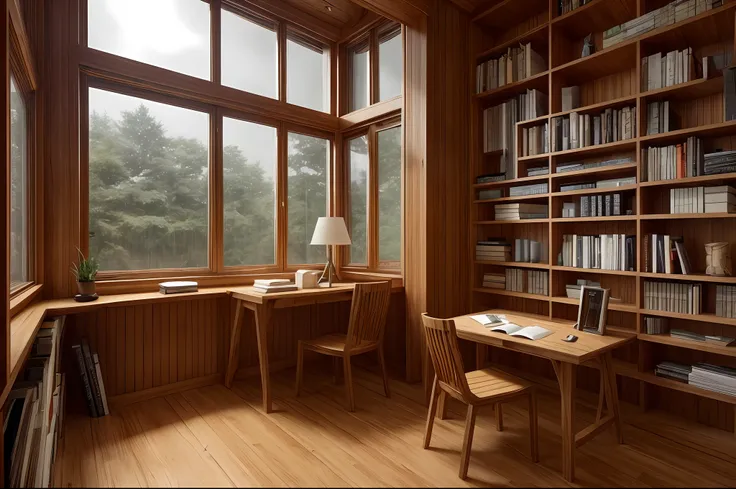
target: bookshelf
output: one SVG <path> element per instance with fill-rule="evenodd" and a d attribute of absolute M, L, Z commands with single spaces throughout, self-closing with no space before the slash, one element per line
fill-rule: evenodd
<path fill-rule="evenodd" d="M 476 81 L 476 65 L 504 54 L 508 48 L 531 42 L 533 49 L 544 56 L 547 66 L 543 72 L 472 96 L 471 125 L 472 180 L 471 185 L 471 258 L 475 258 L 475 242 L 497 237 L 513 244 L 517 238 L 539 240 L 546 251 L 541 263 L 472 261 L 472 308 L 497 307 L 566 320 L 576 319 L 578 300 L 566 297 L 564 286 L 580 278 L 600 282 L 617 300 L 609 303 L 609 326 L 615 333 L 637 336 L 635 346 L 617 355 L 617 374 L 639 383 L 632 399 L 646 409 L 663 389 L 736 405 L 736 398 L 653 375 L 656 363 L 669 360 L 684 363 L 706 362 L 736 368 L 736 348 L 646 334 L 645 316 L 668 318 L 671 328 L 736 337 L 736 320 L 714 315 L 716 285 L 736 285 L 736 277 L 705 276 L 705 243 L 726 241 L 736 245 L 736 213 L 669 214 L 669 189 L 736 184 L 736 172 L 647 182 L 646 165 L 641 153 L 649 148 L 684 143 L 691 135 L 702 139 L 706 153 L 718 150 L 736 150 L 736 121 L 725 121 L 723 96 L 724 78 L 719 74 L 653 90 L 642 89 L 642 57 L 692 47 L 694 59 L 725 53 L 732 58 L 736 41 L 736 0 L 724 0 L 723 5 L 649 31 L 603 49 L 603 31 L 669 4 L 668 0 L 595 0 L 559 16 L 556 0 L 549 0 L 525 11 L 511 7 L 510 2 L 495 2 L 473 20 L 471 79 Z M 567 116 L 572 113 L 598 115 L 605 110 L 636 106 L 636 130 L 633 138 L 553 152 L 516 158 L 517 178 L 477 185 L 475 177 L 500 172 L 500 152 L 483 153 L 484 111 L 532 89 L 539 90 L 547 97 L 547 115 L 516 122 L 517 152 L 520 156 L 522 131 Z M 577 268 L 557 265 L 563 234 L 624 234 L 636 237 L 636 267 L 626 271 Z M 645 280 L 703 283 L 704 297 L 703 314 L 686 314 L 644 309 L 644 284 Z M 653 234 L 683 236 L 695 272 L 689 276 L 644 272 L 643 236 Z M 482 288 L 484 273 L 502 273 L 507 268 L 548 271 L 550 296 Z M 563 217 L 563 204 L 587 196 L 621 193 L 629 214 L 599 217 Z M 500 203 L 548 203 L 548 218 L 516 221 L 494 221 L 494 205 Z M 666 133 L 647 135 L 647 103 L 669 101 L 680 125 Z M 478 201 L 479 189 L 503 189 L 546 182 L 548 193 Z M 636 183 L 617 187 L 560 191 L 562 185 L 636 176 Z M 573 163 L 594 163 L 616 158 L 629 159 L 628 163 L 557 173 L 558 166 Z M 579 108 L 563 110 L 562 87 L 580 86 Z M 596 52 L 581 58 L 583 39 L 591 33 Z M 528 177 L 526 170 L 547 165 L 548 175 Z M 736 247 L 731 251 L 736 265 Z"/>

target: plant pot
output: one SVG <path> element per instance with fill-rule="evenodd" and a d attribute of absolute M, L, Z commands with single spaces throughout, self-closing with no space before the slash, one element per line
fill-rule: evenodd
<path fill-rule="evenodd" d="M 78 280 L 77 284 L 79 293 L 77 297 L 82 299 L 90 300 L 94 300 L 97 298 L 95 281 L 79 282 Z"/>

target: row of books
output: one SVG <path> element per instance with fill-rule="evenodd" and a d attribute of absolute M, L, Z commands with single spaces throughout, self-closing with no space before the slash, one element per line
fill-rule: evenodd
<path fill-rule="evenodd" d="M 644 271 L 648 273 L 683 274 L 687 275 L 692 273 L 692 267 L 682 238 L 659 234 L 649 234 L 643 236 L 643 244 L 645 252 L 644 257 Z"/>
<path fill-rule="evenodd" d="M 562 15 L 574 10 L 588 3 L 593 0 L 558 0 L 558 15 Z"/>
<path fill-rule="evenodd" d="M 607 30 L 603 34 L 603 49 L 643 34 L 649 31 L 681 21 L 722 5 L 722 0 L 675 0 L 669 4 Z"/>
<path fill-rule="evenodd" d="M 646 333 L 652 335 L 656 335 L 665 334 L 669 332 L 669 327 L 668 323 L 667 318 L 653 317 L 648 316 L 644 318 L 645 329 Z"/>
<path fill-rule="evenodd" d="M 692 48 L 689 47 L 681 51 L 671 51 L 663 55 L 661 52 L 642 58 L 641 62 L 642 66 L 641 71 L 641 91 L 655 90 L 673 86 L 681 83 L 685 83 L 694 79 L 696 75 L 696 69 L 694 61 Z"/>
<path fill-rule="evenodd" d="M 502 239 L 489 239 L 491 240 L 478 241 L 476 245 L 476 259 L 480 261 L 500 261 L 505 262 L 511 260 L 511 244 Z"/>
<path fill-rule="evenodd" d="M 644 306 L 646 309 L 688 314 L 701 314 L 702 310 L 702 284 L 697 284 L 681 283 L 662 281 L 644 281 Z"/>
<path fill-rule="evenodd" d="M 726 285 L 716 285 L 716 300 L 715 315 L 719 317 L 732 318 L 736 318 L 736 286 Z"/>
<path fill-rule="evenodd" d="M 635 236 L 629 236 L 622 234 L 603 234 L 599 235 L 563 235 L 563 239 L 561 255 L 561 265 L 567 267 L 627 271 L 633 271 L 636 263 Z"/>
<path fill-rule="evenodd" d="M 524 238 L 515 238 L 514 255 L 514 261 L 528 263 L 540 263 L 542 256 L 542 242 Z"/>
<path fill-rule="evenodd" d="M 548 193 L 548 182 L 534 184 L 512 187 L 509 190 L 509 196 L 522 196 L 542 194 Z"/>
<path fill-rule="evenodd" d="M 698 363 L 693 366 L 688 377 L 688 383 L 696 387 L 731 396 L 736 396 L 736 369 L 732 368 L 702 363 Z"/>
<path fill-rule="evenodd" d="M 95 418 L 105 416 L 109 414 L 109 409 L 105 389 L 98 357 L 97 353 L 92 353 L 87 341 L 84 338 L 81 343 L 72 346 L 85 393 L 88 409 L 90 416 Z"/>
<path fill-rule="evenodd" d="M 670 213 L 677 214 L 718 213 L 731 213 L 736 212 L 736 188 L 725 185 L 714 187 L 697 187 L 670 189 Z"/>
<path fill-rule="evenodd" d="M 642 156 L 643 168 L 646 172 L 645 181 L 651 181 L 672 180 L 687 177 L 692 177 L 704 175 L 705 156 L 702 141 L 696 137 L 689 137 L 685 143 L 660 147 L 650 147 L 642 150 Z"/>
<path fill-rule="evenodd" d="M 669 101 L 659 101 L 655 102 L 647 103 L 647 134 L 652 135 L 664 133 L 677 129 L 677 127 L 670 112 L 670 105 Z"/>
<path fill-rule="evenodd" d="M 630 164 L 633 163 L 632 158 L 618 158 L 595 162 L 575 162 L 558 165 L 556 169 L 556 173 L 565 173 L 575 171 L 580 171 L 589 169 L 620 165 Z"/>
<path fill-rule="evenodd" d="M 494 217 L 496 221 L 520 220 L 525 219 L 542 219 L 548 217 L 548 205 L 540 204 L 516 203 L 512 203 L 508 204 L 497 204 L 494 208 Z"/>
<path fill-rule="evenodd" d="M 578 182 L 562 185 L 561 184 L 559 192 L 564 192 L 588 189 L 603 188 L 616 188 L 636 184 L 636 177 L 624 177 L 622 178 L 610 179 L 593 182 Z"/>
<path fill-rule="evenodd" d="M 586 196 L 580 196 L 580 213 L 581 217 L 619 216 L 624 214 L 623 205 L 623 196 L 620 192 L 611 194 Z"/>
<path fill-rule="evenodd" d="M 508 268 L 505 271 L 505 278 L 506 290 L 516 292 L 524 292 L 524 269 Z"/>
<path fill-rule="evenodd" d="M 528 78 L 546 70 L 546 63 L 544 57 L 532 49 L 531 42 L 514 47 L 509 47 L 506 52 L 498 58 L 488 60 L 476 65 L 476 93 L 480 93 Z"/>
<path fill-rule="evenodd" d="M 63 428 L 63 418 L 66 384 L 64 375 L 60 373 L 60 358 L 64 321 L 64 317 L 44 322 L 38 332 L 28 359 L 25 364 L 8 396 L 4 429 L 4 461 L 5 487 L 49 487 L 60 434 Z"/>
<path fill-rule="evenodd" d="M 512 99 L 484 110 L 483 115 L 484 126 L 483 137 L 483 147 L 485 153 L 500 152 L 499 165 L 500 173 L 504 175 L 504 179 L 512 179 L 517 178 L 516 162 L 516 123 L 521 121 L 517 99 Z"/>
<path fill-rule="evenodd" d="M 566 296 L 569 298 L 580 299 L 581 295 L 581 291 L 583 286 L 596 287 L 601 287 L 601 283 L 583 279 L 578 279 L 575 284 L 566 284 Z"/>
<path fill-rule="evenodd" d="M 549 152 L 548 123 L 545 124 L 531 127 L 524 127 L 522 130 L 522 145 L 521 156 L 532 156 L 547 153 Z"/>
<path fill-rule="evenodd" d="M 489 273 L 485 273 L 483 279 L 483 287 L 487 288 L 500 289 L 505 290 L 506 286 L 506 274 Z"/>
<path fill-rule="evenodd" d="M 572 113 L 568 115 L 553 118 L 550 131 L 551 137 L 551 148 L 553 152 L 586 147 L 631 139 L 636 136 L 636 106 L 619 109 L 608 108 L 597 115 Z"/>
<path fill-rule="evenodd" d="M 549 276 L 547 271 L 529 270 L 527 273 L 527 293 L 532 294 L 548 296 Z"/>

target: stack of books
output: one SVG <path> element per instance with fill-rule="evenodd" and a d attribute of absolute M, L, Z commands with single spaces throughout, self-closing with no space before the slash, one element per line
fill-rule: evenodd
<path fill-rule="evenodd" d="M 645 297 L 644 301 L 646 309 L 688 314 L 702 314 L 702 285 L 684 283 L 644 281 L 644 293 Z"/>
<path fill-rule="evenodd" d="M 642 59 L 641 77 L 642 91 L 655 90 L 673 86 L 681 83 L 685 83 L 695 79 L 695 66 L 692 48 L 687 48 L 681 51 L 674 51 L 668 52 L 665 56 L 661 53 L 656 53 Z"/>
<path fill-rule="evenodd" d="M 597 162 L 583 163 L 585 162 L 574 162 L 557 166 L 556 173 L 562 173 L 585 170 L 589 169 L 609 166 L 630 164 L 634 161 L 630 158 L 617 158 L 619 159 L 614 159 Z"/>
<path fill-rule="evenodd" d="M 548 286 L 549 280 L 547 271 L 535 271 L 531 270 L 527 272 L 527 293 L 548 296 Z"/>
<path fill-rule="evenodd" d="M 502 239 L 496 238 L 489 239 L 491 240 L 478 241 L 476 245 L 476 260 L 481 261 L 497 261 L 504 262 L 511 261 L 511 244 Z"/>
<path fill-rule="evenodd" d="M 603 180 L 596 182 L 596 188 L 615 188 L 629 185 L 633 185 L 637 183 L 636 176 L 630 177 L 619 178 L 613 179 Z"/>
<path fill-rule="evenodd" d="M 159 283 L 159 289 L 160 293 L 165 294 L 181 293 L 196 292 L 198 291 L 198 283 L 193 281 L 172 281 L 168 282 Z"/>
<path fill-rule="evenodd" d="M 655 367 L 655 376 L 666 378 L 684 383 L 689 383 L 689 376 L 692 370 L 692 367 L 672 362 L 661 362 Z"/>
<path fill-rule="evenodd" d="M 540 176 L 549 174 L 549 167 L 543 167 L 527 168 L 527 176 L 531 177 L 532 176 Z"/>
<path fill-rule="evenodd" d="M 715 315 L 719 317 L 730 318 L 736 318 L 736 286 L 726 285 L 716 285 L 716 302 Z"/>
<path fill-rule="evenodd" d="M 547 153 L 549 152 L 548 123 L 547 124 L 530 127 L 524 127 L 522 131 L 522 147 L 521 156 L 532 156 Z"/>
<path fill-rule="evenodd" d="M 580 213 L 580 217 L 591 217 L 614 216 L 624 215 L 626 212 L 623 205 L 623 195 L 619 193 L 601 195 L 583 196 L 579 197 L 579 204 L 578 208 Z"/>
<path fill-rule="evenodd" d="M 670 189 L 670 213 L 675 214 L 700 213 L 731 213 L 736 212 L 736 188 L 725 185 L 714 187 L 698 187 Z"/>
<path fill-rule="evenodd" d="M 560 185 L 560 192 L 574 191 L 576 190 L 591 189 L 596 188 L 596 182 L 582 182 L 580 183 L 572 183 L 568 184 Z"/>
<path fill-rule="evenodd" d="M 706 338 L 704 335 L 686 330 L 678 329 L 673 329 L 669 332 L 671 337 L 690 341 L 705 342 Z"/>
<path fill-rule="evenodd" d="M 561 251 L 562 266 L 579 268 L 627 271 L 633 271 L 636 263 L 635 236 L 629 236 L 622 234 L 604 234 L 600 235 L 563 235 L 562 252 Z"/>
<path fill-rule="evenodd" d="M 484 190 L 480 190 L 478 196 L 479 200 L 491 200 L 501 198 L 503 197 L 503 189 L 486 189 Z"/>
<path fill-rule="evenodd" d="M 677 129 L 677 126 L 670 112 L 670 105 L 669 101 L 662 101 L 660 102 L 652 102 L 647 104 L 647 134 L 652 135 L 664 133 Z"/>
<path fill-rule="evenodd" d="M 583 279 L 578 279 L 576 284 L 566 284 L 566 296 L 569 298 L 580 299 L 581 294 L 582 286 L 597 287 L 601 287 L 601 283 Z"/>
<path fill-rule="evenodd" d="M 496 182 L 504 181 L 506 178 L 506 173 L 497 173 L 495 174 L 489 174 L 481 175 L 476 178 L 476 184 L 480 184 Z"/>
<path fill-rule="evenodd" d="M 718 174 L 736 172 L 736 151 L 720 151 L 720 152 L 705 154 L 703 157 L 703 174 L 706 175 Z"/>
<path fill-rule="evenodd" d="M 645 235 L 643 243 L 646 252 L 644 256 L 644 271 L 648 273 L 683 274 L 687 275 L 692 273 L 690 261 L 682 238 L 658 234 Z"/>
<path fill-rule="evenodd" d="M 668 322 L 666 318 L 650 317 L 645 317 L 645 329 L 647 334 L 658 335 L 662 334 L 666 334 L 669 330 Z"/>
<path fill-rule="evenodd" d="M 505 289 L 506 281 L 506 274 L 485 273 L 483 279 L 483 287 L 489 288 L 500 289 Z"/>
<path fill-rule="evenodd" d="M 636 106 L 619 109 L 606 109 L 598 115 L 572 113 L 567 116 L 561 116 L 553 118 L 550 130 L 551 147 L 552 151 L 564 151 L 631 139 L 636 136 Z"/>
<path fill-rule="evenodd" d="M 541 261 L 542 253 L 542 245 L 540 242 L 529 239 L 518 238 L 515 239 L 514 254 L 514 261 L 518 262 L 533 263 L 538 263 Z"/>
<path fill-rule="evenodd" d="M 646 181 L 672 180 L 687 177 L 692 177 L 704 175 L 704 166 L 705 158 L 702 141 L 695 137 L 689 137 L 686 143 L 661 147 L 650 147 L 642 150 L 643 167 L 646 173 Z"/>
<path fill-rule="evenodd" d="M 708 390 L 731 396 L 736 396 L 736 369 L 708 364 L 702 363 L 696 363 L 692 368 L 689 378 L 689 384 Z"/>
<path fill-rule="evenodd" d="M 548 214 L 548 205 L 540 204 L 513 203 L 509 204 L 498 204 L 494 206 L 495 221 L 519 220 L 528 219 L 538 219 L 547 218 Z"/>
<path fill-rule="evenodd" d="M 256 279 L 253 286 L 257 292 L 266 293 L 283 292 L 296 291 L 298 289 L 295 283 L 288 279 Z"/>
<path fill-rule="evenodd" d="M 506 279 L 505 282 L 507 291 L 520 292 L 524 292 L 524 270 L 520 269 L 511 268 L 507 268 L 505 272 Z"/>
<path fill-rule="evenodd" d="M 531 43 L 520 44 L 518 48 L 509 47 L 506 53 L 498 58 L 488 60 L 476 66 L 476 94 L 522 80 L 542 72 L 546 70 L 546 63 L 544 57 L 532 49 Z"/>
<path fill-rule="evenodd" d="M 544 182 L 546 183 L 541 183 L 521 186 L 511 187 L 509 189 L 509 196 L 515 197 L 516 196 L 522 196 L 531 195 L 544 194 L 548 192 L 548 183 Z"/>

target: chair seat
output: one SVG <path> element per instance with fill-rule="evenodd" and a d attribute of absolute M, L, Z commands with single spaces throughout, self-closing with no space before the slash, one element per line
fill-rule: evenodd
<path fill-rule="evenodd" d="M 531 383 L 502 371 L 494 369 L 488 368 L 486 369 L 473 371 L 465 374 L 471 393 L 481 400 L 491 399 L 492 398 L 517 393 L 531 387 Z"/>
<path fill-rule="evenodd" d="M 344 353 L 346 344 L 346 334 L 329 334 L 315 339 L 305 340 L 301 340 L 302 345 L 308 349 L 334 355 L 341 355 Z M 357 353 L 377 348 L 378 342 L 364 342 L 358 346 L 354 346 L 351 350 L 351 352 Z"/>

